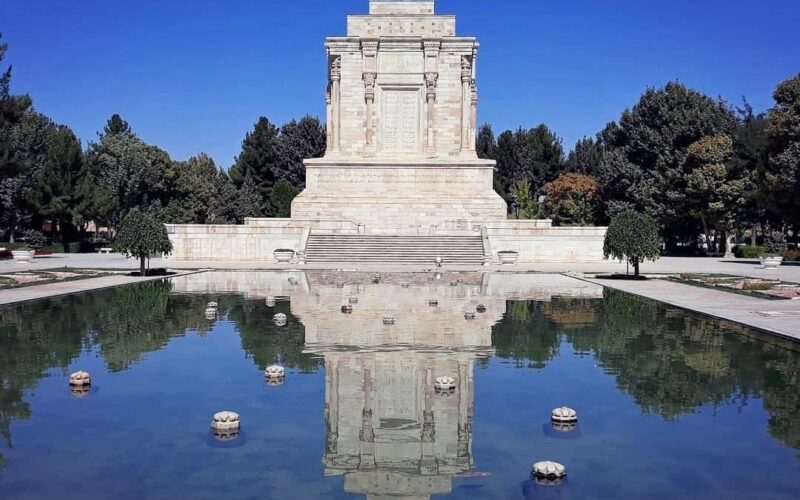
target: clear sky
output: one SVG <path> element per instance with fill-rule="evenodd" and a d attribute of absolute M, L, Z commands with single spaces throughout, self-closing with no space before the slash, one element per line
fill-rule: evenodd
<path fill-rule="evenodd" d="M 120 113 L 144 139 L 165 149 L 177 160 L 205 150 L 224 168 L 231 164 L 243 138 L 261 114 L 278 123 L 307 114 L 324 117 L 325 59 L 323 43 L 325 35 L 344 35 L 347 13 L 366 13 L 368 0 L 1 0 L 0 28 L 9 47 L 7 61 L 13 64 L 12 92 L 31 94 L 38 110 L 71 127 L 84 141 L 93 140 L 110 114 Z M 658 86 L 675 79 L 710 95 L 721 96 L 738 105 L 743 94 L 758 111 L 771 107 L 771 93 L 779 81 L 800 72 L 800 0 L 437 0 L 437 12 L 458 14 L 458 34 L 478 36 L 482 45 L 479 61 L 480 122 L 490 121 L 497 130 L 548 123 L 563 140 L 567 150 L 583 135 L 592 135 L 632 104 L 647 86 Z"/>

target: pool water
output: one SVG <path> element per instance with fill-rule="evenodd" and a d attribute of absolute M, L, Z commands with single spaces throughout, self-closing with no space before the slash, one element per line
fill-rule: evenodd
<path fill-rule="evenodd" d="M 562 276 L 500 273 L 403 274 L 296 272 L 270 273 L 210 272 L 0 309 L 0 498 L 72 499 L 215 498 L 799 498 L 800 482 L 800 355 L 796 346 L 735 325 L 695 315 Z M 210 432 L 211 415 L 224 409 L 240 413 L 243 427 L 236 439 L 219 440 Z M 531 463 L 550 459 L 566 465 L 568 476 L 561 485 L 545 485 L 531 478 Z M 578 410 L 579 426 L 569 431 L 555 429 L 550 420 L 551 409 L 565 405 Z M 69 390 L 68 374 L 79 369 L 91 373 L 93 383 L 88 391 Z M 286 379 L 277 385 L 266 382 L 263 369 L 276 362 L 286 367 Z M 443 375 L 455 378 L 454 391 L 436 391 L 434 381 Z M 219 302 L 218 314 L 209 320 L 204 312 L 209 301 Z M 287 326 L 272 324 L 276 313 L 287 314 Z"/>

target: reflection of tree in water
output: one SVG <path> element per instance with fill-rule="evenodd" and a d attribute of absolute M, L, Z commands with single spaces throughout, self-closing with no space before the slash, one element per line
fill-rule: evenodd
<path fill-rule="evenodd" d="M 207 299 L 200 296 L 170 296 L 171 285 L 166 282 L 149 282 L 135 285 L 71 296 L 49 301 L 8 307 L 0 309 L 0 431 L 8 447 L 12 445 L 10 427 L 12 420 L 31 418 L 29 404 L 23 399 L 24 391 L 34 388 L 50 368 L 65 370 L 80 354 L 83 348 L 96 347 L 112 372 L 127 369 L 145 354 L 163 347 L 172 336 L 183 334 L 188 329 L 201 330 L 209 328 L 202 314 Z M 0 463 L 5 461 L 0 454 Z"/>
<path fill-rule="evenodd" d="M 307 373 L 315 371 L 322 365 L 322 360 L 301 352 L 305 342 L 305 330 L 303 325 L 291 315 L 288 301 L 279 301 L 274 308 L 266 307 L 262 300 L 254 301 L 241 298 L 226 308 L 228 320 L 235 323 L 240 335 L 243 349 L 261 370 L 274 363 L 279 362 L 286 367 L 295 368 Z M 272 321 L 273 315 L 279 313 L 287 314 L 288 324 L 283 327 L 275 326 Z"/>
<path fill-rule="evenodd" d="M 34 387 L 50 368 L 65 368 L 80 354 L 82 346 L 82 329 L 86 322 L 86 318 L 83 312 L 72 307 L 73 299 L 39 304 L 30 304 L 17 307 L 7 307 L 0 309 L 0 433 L 8 447 L 12 446 L 10 427 L 13 420 L 26 419 L 30 418 L 30 407 L 23 399 L 24 392 Z M 5 459 L 0 453 L 0 466 L 5 465 Z"/>
<path fill-rule="evenodd" d="M 584 299 L 558 299 L 550 303 L 510 303 L 508 316 L 495 327 L 493 337 L 497 355 L 515 360 L 518 366 L 525 365 L 520 361 L 529 360 L 532 366 L 542 366 L 556 354 L 562 332 L 576 350 L 593 353 L 606 372 L 615 376 L 620 389 L 630 394 L 643 411 L 657 414 L 668 420 L 675 420 L 703 405 L 746 404 L 748 398 L 761 397 L 769 416 L 769 432 L 788 446 L 800 449 L 800 355 L 793 344 L 762 336 L 758 338 L 746 335 L 747 329 L 733 324 L 660 306 L 656 303 L 613 291 L 606 291 L 602 301 L 588 301 Z M 588 323 L 594 315 L 595 324 Z"/>
<path fill-rule="evenodd" d="M 492 331 L 493 344 L 499 357 L 512 359 L 517 367 L 542 368 L 559 353 L 560 333 L 566 330 L 578 330 L 595 327 L 595 322 L 602 308 L 602 302 L 598 300 L 554 297 L 550 302 L 526 301 L 507 302 L 507 313 L 501 322 L 494 326 Z"/>

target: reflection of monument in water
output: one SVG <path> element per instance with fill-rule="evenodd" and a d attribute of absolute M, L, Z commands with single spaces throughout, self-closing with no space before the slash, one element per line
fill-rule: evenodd
<path fill-rule="evenodd" d="M 477 304 L 487 302 L 480 275 L 450 276 L 456 282 L 427 281 L 428 275 L 418 275 L 422 282 L 409 283 L 407 276 L 391 282 L 361 284 L 311 283 L 315 292 L 292 307 L 306 327 L 306 351 L 324 357 L 326 374 L 326 442 L 324 454 L 325 473 L 329 475 L 345 475 L 345 491 L 377 498 L 387 495 L 405 498 L 429 498 L 432 494 L 451 492 L 451 477 L 468 473 L 472 467 L 473 367 L 476 357 L 491 355 L 491 325 L 504 313 L 504 300 L 491 301 L 486 313 L 471 321 L 465 319 L 464 310 L 475 311 Z M 436 390 L 435 379 L 445 375 L 456 380 L 454 391 Z M 352 314 L 331 316 L 342 300 L 356 299 Z M 384 325 L 381 318 L 388 313 L 396 318 L 395 325 Z"/>
<path fill-rule="evenodd" d="M 305 353 L 323 357 L 326 371 L 326 435 L 323 457 L 326 475 L 345 475 L 345 491 L 373 498 L 388 496 L 403 498 L 424 498 L 452 491 L 452 478 L 472 471 L 472 426 L 474 399 L 473 373 L 476 360 L 492 355 L 492 327 L 506 315 L 507 300 L 550 300 L 554 296 L 602 298 L 602 287 L 558 275 L 472 273 L 412 274 L 341 273 L 331 271 L 254 273 L 220 271 L 174 279 L 176 292 L 242 293 L 251 298 L 289 297 L 292 315 L 301 321 L 305 330 Z M 435 378 L 450 375 L 456 382 L 453 392 L 436 391 Z M 343 304 L 352 305 L 352 312 L 346 315 L 341 309 Z M 386 316 L 394 318 L 394 324 L 383 324 Z M 476 313 L 473 320 L 464 316 L 467 311 Z"/>

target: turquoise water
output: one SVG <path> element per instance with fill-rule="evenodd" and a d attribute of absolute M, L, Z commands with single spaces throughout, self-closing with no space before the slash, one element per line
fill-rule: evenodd
<path fill-rule="evenodd" d="M 315 273 L 205 273 L 169 281 L 148 283 L 0 309 L 0 498 L 377 498 L 389 494 L 402 498 L 798 498 L 800 490 L 800 356 L 793 346 L 735 326 L 651 303 L 563 277 L 494 274 L 394 275 Z M 212 414 L 229 409 L 241 414 L 243 431 L 235 441 L 219 441 L 208 431 Z M 539 485 L 529 476 L 532 462 L 552 459 L 567 466 L 568 479 L 559 486 Z M 565 404 L 579 411 L 579 427 L 571 432 L 556 431 L 549 421 L 550 409 Z M 70 371 L 90 371 L 93 383 L 87 394 L 72 394 L 67 383 Z M 267 385 L 262 371 L 275 362 L 288 368 L 283 385 Z M 434 391 L 434 378 L 453 375 L 458 388 L 450 395 Z M 208 301 L 219 302 L 219 317 L 207 320 L 203 311 Z M 288 315 L 285 328 L 271 323 L 276 312 Z M 470 321 L 463 315 L 481 304 L 487 308 Z M 353 314 L 342 314 L 341 305 L 352 302 Z M 267 295 L 277 298 L 274 308 L 265 304 Z M 395 325 L 383 325 L 383 316 L 393 316 Z"/>

